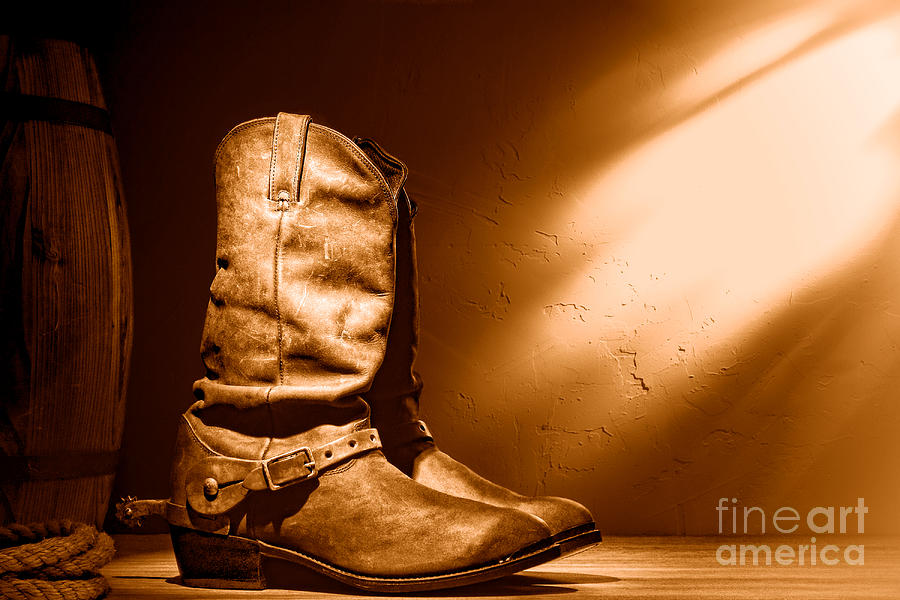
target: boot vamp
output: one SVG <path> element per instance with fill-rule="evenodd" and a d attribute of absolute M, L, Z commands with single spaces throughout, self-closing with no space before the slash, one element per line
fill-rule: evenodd
<path fill-rule="evenodd" d="M 593 523 L 593 517 L 587 508 L 573 500 L 551 496 L 524 496 L 492 482 L 482 477 L 432 445 L 420 452 L 413 462 L 412 477 L 415 481 L 446 494 L 490 504 L 494 506 L 518 509 L 538 517 L 546 523 L 554 535 Z"/>
<path fill-rule="evenodd" d="M 315 481 L 295 485 L 278 491 L 255 494 L 249 498 L 248 526 L 253 537 L 271 544 L 295 550 L 356 573 L 385 576 L 412 576 L 454 571 L 503 559 L 531 545 L 547 540 L 551 534 L 543 522 L 529 514 L 510 509 L 504 509 L 444 494 L 415 482 L 390 465 L 380 452 L 372 452 L 323 474 Z"/>

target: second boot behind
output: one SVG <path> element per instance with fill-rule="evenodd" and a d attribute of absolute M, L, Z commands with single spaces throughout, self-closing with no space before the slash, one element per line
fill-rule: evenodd
<path fill-rule="evenodd" d="M 417 482 L 444 493 L 500 507 L 513 508 L 533 514 L 546 522 L 564 554 L 582 550 L 602 541 L 589 509 L 571 499 L 549 496 L 525 496 L 489 481 L 438 449 L 433 436 L 424 422 L 419 419 L 419 403 L 423 383 L 413 368 L 417 353 L 419 324 L 418 291 L 415 238 L 413 222 L 417 207 L 402 189 L 398 204 L 396 279 L 394 312 L 388 337 L 386 357 L 375 376 L 371 389 L 364 395 L 372 410 L 372 424 L 379 431 L 388 460 Z M 400 161 L 388 154 L 372 140 L 356 139 L 357 143 L 376 164 L 405 168 Z"/>

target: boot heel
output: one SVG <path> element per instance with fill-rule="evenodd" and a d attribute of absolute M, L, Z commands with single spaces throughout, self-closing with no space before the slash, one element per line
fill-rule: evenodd
<path fill-rule="evenodd" d="M 266 589 L 266 580 L 263 571 L 259 546 L 256 542 L 241 538 L 217 535 L 174 526 L 170 526 L 173 547 L 183 584 L 192 587 L 227 589 Z"/>

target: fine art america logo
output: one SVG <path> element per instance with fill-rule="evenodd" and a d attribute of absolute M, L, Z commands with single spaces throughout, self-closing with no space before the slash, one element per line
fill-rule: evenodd
<path fill-rule="evenodd" d="M 856 506 L 843 506 L 815 507 L 803 514 L 791 507 L 782 507 L 769 514 L 758 506 L 738 506 L 738 498 L 720 498 L 716 510 L 718 518 L 718 533 L 724 535 L 748 535 L 752 533 L 793 535 L 797 533 L 803 523 L 811 534 L 864 534 L 865 515 L 868 511 L 863 498 L 858 498 Z M 716 560 L 722 566 L 751 565 L 813 566 L 821 564 L 831 566 L 843 563 L 849 565 L 864 565 L 864 544 L 839 545 L 817 543 L 816 535 L 811 535 L 809 543 L 789 544 L 721 544 L 716 551 Z M 766 530 L 769 523 L 772 529 Z"/>

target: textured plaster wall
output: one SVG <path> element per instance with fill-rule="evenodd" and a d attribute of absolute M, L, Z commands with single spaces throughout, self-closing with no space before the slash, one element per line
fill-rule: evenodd
<path fill-rule="evenodd" d="M 237 122 L 283 110 L 306 113 L 350 135 L 372 136 L 410 165 L 409 192 L 420 205 L 417 226 L 423 326 L 419 368 L 425 378 L 424 411 L 443 448 L 488 477 L 524 492 L 567 495 L 587 504 L 608 533 L 714 533 L 718 497 L 764 507 L 868 504 L 867 532 L 900 530 L 894 507 L 898 495 L 900 339 L 900 216 L 896 170 L 900 129 L 900 21 L 888 2 L 684 2 L 625 3 L 367 3 L 324 5 L 160 5 L 136 7 L 121 24 L 109 76 L 135 244 L 136 332 L 125 459 L 117 482 L 121 492 L 165 495 L 169 448 L 178 414 L 190 403 L 190 382 L 201 374 L 197 351 L 213 261 L 214 235 L 212 152 L 221 136 Z"/>

